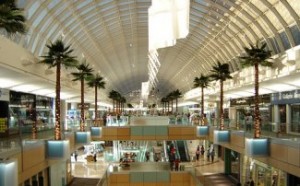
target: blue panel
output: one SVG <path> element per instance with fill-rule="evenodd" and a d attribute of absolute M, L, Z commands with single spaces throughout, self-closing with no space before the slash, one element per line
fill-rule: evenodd
<path fill-rule="evenodd" d="M 143 178 L 144 176 L 144 182 L 153 182 L 151 183 L 156 182 L 157 182 L 157 177 L 156 179 L 157 175 L 156 172 L 144 172 Z"/>
<path fill-rule="evenodd" d="M 47 154 L 48 158 L 63 158 L 64 156 L 64 142 L 62 141 L 51 141 L 49 142 L 48 140 L 47 145 Z"/>
<path fill-rule="evenodd" d="M 220 143 L 229 142 L 229 131 L 227 130 L 215 130 L 214 133 L 214 141 L 216 144 Z"/>
<path fill-rule="evenodd" d="M 130 182 L 137 183 L 139 183 L 144 182 L 143 177 L 143 172 L 130 172 Z"/>
<path fill-rule="evenodd" d="M 197 129 L 197 135 L 200 136 L 207 136 L 208 134 L 209 129 L 208 126 L 198 126 Z"/>
<path fill-rule="evenodd" d="M 159 172 L 155 173 L 157 174 L 157 182 L 170 182 L 170 173 L 167 171 L 163 171 L 165 172 Z"/>
<path fill-rule="evenodd" d="M 246 154 L 250 156 L 268 156 L 269 152 L 269 144 L 268 139 L 246 139 L 246 144 L 245 146 Z"/>
<path fill-rule="evenodd" d="M 131 129 L 131 135 L 134 136 L 143 136 L 143 127 L 139 126 L 133 126 L 129 129 Z"/>
<path fill-rule="evenodd" d="M 144 126 L 143 129 L 143 135 L 150 136 L 155 136 L 156 135 L 155 130 L 155 126 Z"/>
<path fill-rule="evenodd" d="M 166 126 L 157 126 L 155 127 L 156 133 L 156 135 L 159 136 L 168 136 L 168 127 Z"/>
<path fill-rule="evenodd" d="M 4 166 L 5 165 L 0 163 L 0 186 L 5 186 L 5 171 L 6 171 Z"/>
<path fill-rule="evenodd" d="M 99 127 L 91 127 L 91 136 L 96 136 L 94 137 L 98 136 L 101 136 L 101 129 L 103 128 Z"/>
<path fill-rule="evenodd" d="M 87 133 L 83 133 L 75 132 L 75 142 L 78 143 L 87 143 L 88 140 L 86 139 L 88 138 Z"/>

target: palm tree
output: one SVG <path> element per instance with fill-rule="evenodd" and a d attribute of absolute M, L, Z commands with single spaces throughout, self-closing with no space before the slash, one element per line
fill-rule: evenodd
<path fill-rule="evenodd" d="M 227 80 L 228 79 L 232 79 L 232 77 L 230 74 L 229 68 L 229 64 L 225 63 L 226 64 L 221 64 L 218 60 L 217 63 L 213 68 L 211 71 L 212 73 L 210 76 L 211 79 L 213 80 L 220 81 L 220 126 L 219 126 L 221 131 L 222 130 L 224 129 L 224 120 L 223 103 L 223 82 Z"/>
<path fill-rule="evenodd" d="M 16 7 L 15 2 L 14 0 L 2 0 L 0 3 L 0 28 L 4 29 L 9 35 L 14 34 L 18 32 L 19 33 L 24 34 L 26 31 L 25 21 L 26 21 L 24 16 L 22 15 L 23 11 L 20 9 Z"/>
<path fill-rule="evenodd" d="M 85 131 L 85 118 L 84 109 L 85 105 L 84 100 L 84 81 L 89 78 L 88 77 L 92 76 L 93 69 L 91 68 L 90 68 L 89 64 L 85 63 L 87 62 L 85 61 L 83 62 L 77 66 L 76 65 L 77 72 L 73 72 L 71 73 L 74 77 L 75 78 L 71 80 L 74 81 L 80 81 L 81 93 L 81 118 L 80 127 L 80 131 Z"/>
<path fill-rule="evenodd" d="M 171 113 L 173 113 L 173 97 L 172 93 L 169 93 L 166 97 L 168 102 L 167 103 L 167 110 L 169 114 L 170 110 L 169 112 L 170 103 L 171 101 Z"/>
<path fill-rule="evenodd" d="M 113 112 L 114 110 L 115 109 L 117 105 L 116 101 L 119 93 L 117 91 L 113 90 L 109 92 L 109 98 L 112 99 L 113 103 Z"/>
<path fill-rule="evenodd" d="M 254 66 L 255 83 L 254 84 L 255 93 L 254 98 L 255 105 L 254 114 L 255 118 L 254 131 L 254 138 L 259 138 L 261 132 L 260 127 L 260 123 L 259 102 L 259 65 L 263 66 L 267 66 L 271 67 L 273 63 L 272 63 L 267 60 L 271 59 L 271 51 L 267 50 L 266 49 L 266 43 L 262 44 L 261 47 L 258 43 L 254 46 L 250 44 L 250 48 L 244 47 L 246 54 L 245 56 L 240 57 L 243 68 L 244 67 L 250 66 Z"/>
<path fill-rule="evenodd" d="M 97 90 L 103 88 L 101 89 L 105 89 L 105 82 L 102 76 L 101 77 L 99 73 L 98 73 L 94 75 L 91 75 L 88 79 L 88 85 L 89 87 L 93 87 L 95 90 L 95 125 L 97 122 L 98 117 L 97 106 Z"/>
<path fill-rule="evenodd" d="M 201 89 L 201 112 L 202 122 L 204 118 L 204 88 L 207 88 L 209 86 L 210 78 L 209 76 L 204 76 L 202 73 L 199 78 L 197 77 L 195 77 L 194 82 L 194 86 L 195 88 L 200 87 Z"/>
<path fill-rule="evenodd" d="M 172 95 L 173 99 L 175 99 L 176 105 L 175 109 L 177 110 L 175 110 L 177 114 L 178 106 L 178 98 L 181 98 L 182 96 L 182 94 L 178 89 L 174 91 L 173 90 Z"/>
<path fill-rule="evenodd" d="M 166 110 L 167 103 L 168 101 L 166 97 L 162 97 L 164 98 L 161 98 L 161 102 L 163 105 L 163 114 L 165 114 Z"/>
<path fill-rule="evenodd" d="M 126 98 L 122 96 L 120 100 L 121 106 L 121 112 L 125 111 L 124 110 L 124 105 L 126 102 Z"/>
<path fill-rule="evenodd" d="M 77 61 L 75 57 L 70 55 L 73 51 L 73 50 L 69 44 L 69 46 L 65 46 L 62 40 L 58 40 L 54 43 L 51 43 L 45 46 L 49 49 L 49 50 L 47 55 L 40 57 L 45 58 L 42 60 L 38 62 L 47 65 L 49 68 L 56 67 L 56 86 L 55 90 L 56 94 L 55 103 L 55 115 L 56 119 L 55 128 L 55 140 L 61 140 L 61 134 L 60 113 L 60 92 L 61 88 L 60 84 L 61 68 L 63 67 L 67 68 L 72 67 L 76 67 L 77 63 Z"/>

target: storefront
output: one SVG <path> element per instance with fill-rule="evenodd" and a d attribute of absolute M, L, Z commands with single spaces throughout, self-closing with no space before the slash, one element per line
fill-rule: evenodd
<path fill-rule="evenodd" d="M 230 102 L 229 116 L 231 120 L 234 120 L 230 123 L 233 123 L 240 128 L 245 128 L 245 116 L 249 114 L 253 116 L 254 114 L 254 97 L 244 97 L 246 98 L 231 99 Z M 271 126 L 272 120 L 272 108 L 270 102 L 270 95 L 261 95 L 259 98 L 259 105 L 260 115 L 262 127 L 263 130 L 271 130 L 272 128 L 272 124 Z"/>
<path fill-rule="evenodd" d="M 241 159 L 241 181 L 242 185 L 247 185 L 247 184 L 251 179 L 254 181 L 255 185 L 264 186 L 287 186 L 287 173 L 278 169 L 279 168 L 272 167 L 259 161 L 258 161 L 246 156 L 242 156 Z"/>
<path fill-rule="evenodd" d="M 6 94 L 8 99 L 1 101 L 0 106 L 1 111 L 2 115 L 0 115 L 0 136 L 8 136 L 18 134 L 21 130 L 23 134 L 32 133 L 32 126 L 36 125 L 38 131 L 50 129 L 54 127 L 54 117 L 53 110 L 54 112 L 53 106 L 54 102 L 53 98 L 26 93 L 6 90 Z"/>
<path fill-rule="evenodd" d="M 294 91 L 289 91 L 277 93 L 272 94 L 271 101 L 273 105 L 275 113 L 280 117 L 275 117 L 275 121 L 277 124 L 278 131 L 285 133 L 300 133 L 300 90 L 292 90 Z"/>

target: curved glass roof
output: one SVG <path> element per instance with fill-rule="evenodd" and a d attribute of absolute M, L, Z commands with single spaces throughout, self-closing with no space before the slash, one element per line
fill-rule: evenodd
<path fill-rule="evenodd" d="M 141 83 L 148 80 L 148 71 L 147 67 L 148 61 L 148 9 L 151 4 L 151 0 L 83 0 L 20 0 L 19 5 L 24 8 L 29 30 L 27 35 L 15 40 L 29 50 L 37 57 L 47 53 L 46 43 L 51 42 L 62 36 L 65 42 L 72 45 L 75 50 L 75 54 L 80 59 L 84 56 L 89 63 L 107 79 L 107 92 L 113 89 L 125 94 L 140 89 Z M 243 47 L 260 42 L 266 42 L 275 55 L 299 44 L 296 36 L 299 32 L 300 22 L 300 3 L 296 0 L 252 0 L 248 1 L 238 0 L 190 0 L 190 31 L 188 36 L 184 39 L 179 40 L 175 46 L 158 50 L 161 65 L 157 75 L 159 93 L 163 96 L 176 88 L 182 92 L 186 92 L 193 88 L 193 79 L 203 73 L 205 76 L 216 62 L 229 63 L 232 72 L 242 68 L 236 58 L 243 52 Z"/>

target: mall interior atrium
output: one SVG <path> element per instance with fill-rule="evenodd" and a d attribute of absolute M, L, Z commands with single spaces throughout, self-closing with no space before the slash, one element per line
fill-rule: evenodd
<path fill-rule="evenodd" d="M 0 186 L 55 186 L 59 185 L 136 186 L 218 186 L 224 185 L 263 186 L 300 186 L 300 0 L 0 0 Z"/>

